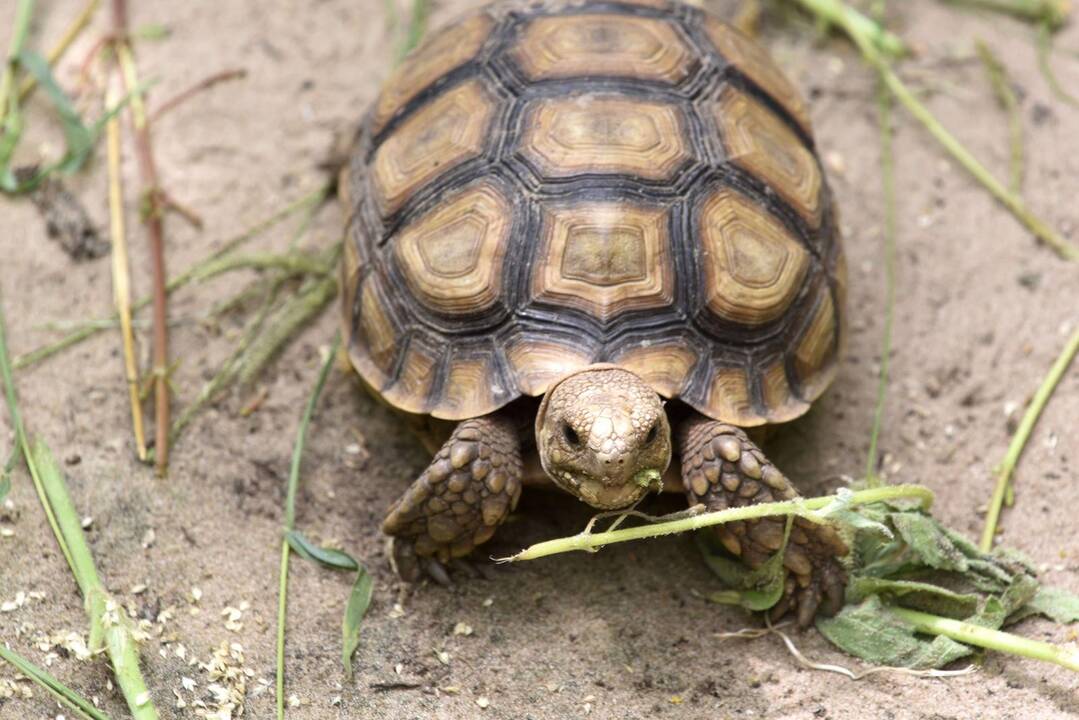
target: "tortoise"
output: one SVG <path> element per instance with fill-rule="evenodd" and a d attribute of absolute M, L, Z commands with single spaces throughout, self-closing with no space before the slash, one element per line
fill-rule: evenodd
<path fill-rule="evenodd" d="M 760 46 L 700 8 L 668 0 L 512 0 L 480 8 L 434 33 L 395 70 L 356 132 L 340 180 L 348 221 L 342 272 L 342 325 L 351 364 L 375 395 L 425 428 L 435 458 L 390 510 L 384 522 L 399 573 L 410 580 L 485 543 L 515 507 L 524 485 L 542 478 L 598 509 L 627 508 L 665 483 L 710 510 L 797 497 L 796 490 L 744 431 L 801 417 L 833 380 L 843 339 L 846 269 L 833 199 L 816 153 L 806 102 Z M 803 625 L 842 601 L 846 547 L 834 529 L 797 521 L 785 552 L 785 592 L 773 615 L 794 611 Z M 753 568 L 783 546 L 784 521 L 764 519 L 721 526 L 716 531 L 725 548 Z M 680 457 L 680 472 L 667 472 L 673 453 Z"/>

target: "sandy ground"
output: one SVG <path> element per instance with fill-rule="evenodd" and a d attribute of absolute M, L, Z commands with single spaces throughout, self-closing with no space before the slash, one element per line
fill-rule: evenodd
<path fill-rule="evenodd" d="M 287 693 L 297 699 L 294 718 L 699 718 L 1064 718 L 1079 715 L 1079 680 L 1060 669 L 990 654 L 976 674 L 946 681 L 881 675 L 861 682 L 799 668 L 777 640 L 721 641 L 712 634 L 754 624 L 745 613 L 708 604 L 696 594 L 717 587 L 686 537 L 619 546 L 601 553 L 543 560 L 448 590 L 427 585 L 404 597 L 389 570 L 378 526 L 384 510 L 427 461 L 399 420 L 364 396 L 338 372 L 330 381 L 309 447 L 297 522 L 312 538 L 339 543 L 369 564 L 377 584 L 352 683 L 344 679 L 339 661 L 340 619 L 350 578 L 296 561 L 290 598 Z M 337 317 L 331 311 L 300 337 L 259 384 L 269 393 L 259 412 L 243 419 L 237 412 L 249 395 L 231 398 L 200 418 L 175 451 L 171 474 L 164 482 L 134 462 L 118 338 L 102 336 L 18 376 L 27 421 L 65 460 L 74 500 L 92 522 L 88 536 L 107 585 L 146 618 L 172 608 L 144 652 L 147 679 L 164 718 L 194 717 L 192 701 L 208 698 L 209 675 L 190 661 L 206 662 L 222 642 L 241 644 L 247 678 L 246 717 L 271 717 L 277 570 L 283 492 L 294 428 Z M 974 535 L 1013 421 L 1079 319 L 1078 271 L 1042 247 L 968 179 L 909 118 L 900 116 L 897 141 L 900 242 L 894 362 L 882 444 L 888 478 L 928 484 L 943 520 Z M 139 45 L 140 60 L 159 100 L 222 68 L 246 67 L 249 77 L 200 96 L 166 116 L 157 129 L 158 162 L 167 190 L 206 219 L 202 233 L 170 217 L 168 265 L 177 272 L 322 180 L 317 165 L 334 138 L 372 99 L 392 56 L 382 1 L 133 2 L 133 25 L 163 24 L 171 36 Z M 764 39 L 812 100 L 813 119 L 843 213 L 852 278 L 853 333 L 837 384 L 808 416 L 782 432 L 770 448 L 780 465 L 809 492 L 820 492 L 864 468 L 882 327 L 881 200 L 872 78 L 845 42 L 816 40 L 803 24 L 771 17 Z M 1019 23 L 918 1 L 893 5 L 894 23 L 922 52 L 905 70 L 940 118 L 1001 176 L 1006 170 L 1006 124 L 971 48 L 977 36 L 992 44 L 1016 80 L 1027 137 L 1026 193 L 1036 211 L 1078 242 L 1079 112 L 1057 101 L 1037 70 L 1033 30 Z M 1018 472 L 1018 508 L 1005 516 L 1003 539 L 1041 564 L 1045 581 L 1079 592 L 1078 469 L 1079 372 L 1072 369 L 1040 422 Z M 107 313 L 112 293 L 107 259 L 76 265 L 49 239 L 31 203 L 0 199 L 0 276 L 14 351 L 25 351 L 53 337 L 42 324 Z M 38 639 L 85 628 L 81 603 L 25 475 L 19 474 L 0 524 L 14 533 L 0 538 L 0 601 L 21 591 L 45 594 L 0 617 L 0 639 L 40 664 L 47 661 Z M 179 404 L 189 400 L 235 342 L 237 322 L 216 331 L 188 321 L 172 333 Z M 587 514 L 569 499 L 533 492 L 492 546 L 497 554 L 581 528 Z M 103 661 L 84 662 L 58 650 L 51 671 L 119 718 L 127 714 Z M 238 287 L 236 278 L 182 292 L 171 305 L 174 318 L 194 319 Z M 60 145 L 37 96 L 31 106 L 23 162 Z M 81 2 L 42 2 L 33 36 L 37 47 L 52 42 Z M 1065 87 L 1079 88 L 1079 22 L 1059 34 L 1056 67 Z M 101 225 L 106 221 L 103 162 L 69 182 Z M 2 719 L 54 718 L 60 711 L 35 688 L 32 699 L 0 699 Z M 336 238 L 342 215 L 332 204 L 321 211 L 308 244 L 324 246 Z M 797 639 L 805 653 L 821 661 L 855 664 L 812 631 Z M 1016 628 L 1025 635 L 1075 645 L 1075 631 L 1034 620 Z M 147 292 L 149 267 L 140 230 L 135 232 L 133 268 L 139 293 Z M 65 83 L 106 19 L 103 12 L 61 68 Z M 290 237 L 286 226 L 258 240 L 257 249 L 283 249 Z M 442 0 L 435 21 L 477 2 Z M 0 0 L 4 48 L 15 0 Z M 225 607 L 243 608 L 240 625 L 226 630 Z M 471 626 L 471 635 L 454 635 L 457 622 Z"/>

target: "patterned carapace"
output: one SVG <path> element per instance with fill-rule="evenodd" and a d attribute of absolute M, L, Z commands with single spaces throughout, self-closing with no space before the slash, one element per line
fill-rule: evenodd
<path fill-rule="evenodd" d="M 351 359 L 366 382 L 399 409 L 453 420 L 484 415 L 523 395 L 542 395 L 554 381 L 593 362 L 615 363 L 637 374 L 663 396 L 680 399 L 709 417 L 743 427 L 789 420 L 801 415 L 834 377 L 842 323 L 846 273 L 832 200 L 815 153 L 807 110 L 797 91 L 759 47 L 703 11 L 667 0 L 521 0 L 489 6 L 432 35 L 393 74 L 357 136 L 342 184 L 351 213 L 344 266 L 343 309 Z"/>

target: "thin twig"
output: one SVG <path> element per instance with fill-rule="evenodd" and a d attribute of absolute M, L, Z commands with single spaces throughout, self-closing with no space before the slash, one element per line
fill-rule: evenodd
<path fill-rule="evenodd" d="M 50 66 L 55 65 L 79 35 L 89 24 L 100 3 L 100 0 L 89 0 L 65 31 L 61 38 L 49 51 L 46 57 Z M 19 97 L 21 101 L 25 101 L 35 88 L 37 83 L 36 76 L 28 75 L 21 84 L 19 90 Z"/>
<path fill-rule="evenodd" d="M 984 552 L 989 552 L 992 547 L 1002 507 L 1011 482 L 1013 472 L 1035 425 L 1052 394 L 1073 359 L 1079 351 L 1079 328 L 1077 328 L 1054 363 L 1029 405 L 1002 461 L 996 470 L 997 479 L 989 505 L 986 521 L 979 547 Z"/>
<path fill-rule="evenodd" d="M 1024 171 L 1024 144 L 1022 120 L 1018 99 L 1002 64 L 985 43 L 979 40 L 976 44 L 976 50 L 985 68 L 999 104 L 1007 112 L 1009 127 L 1010 188 L 1016 194 L 1021 193 Z"/>
<path fill-rule="evenodd" d="M 1031 211 L 1022 199 L 1006 188 L 952 135 L 940 123 L 906 86 L 893 71 L 879 44 L 879 32 L 853 21 L 849 9 L 839 0 L 795 0 L 815 14 L 839 25 L 859 48 L 865 60 L 879 72 L 888 88 L 912 115 L 921 122 L 935 139 L 1002 204 L 1029 230 L 1063 258 L 1069 260 L 1079 260 L 1079 248 L 1066 240 Z"/>
<path fill-rule="evenodd" d="M 866 481 L 868 487 L 878 487 L 882 484 L 878 469 L 878 442 L 882 426 L 889 379 L 891 350 L 895 309 L 897 214 L 895 192 L 892 113 L 892 100 L 882 82 L 878 86 L 878 109 L 884 213 L 883 249 L 884 253 L 884 324 L 881 343 L 881 354 L 876 407 L 874 414 L 866 466 Z"/>
<path fill-rule="evenodd" d="M 324 359 L 313 390 L 306 405 L 298 428 L 291 461 L 286 496 L 284 527 L 286 534 L 295 529 L 295 505 L 299 481 L 301 463 L 309 426 L 319 399 L 335 360 L 340 343 L 340 335 L 336 334 L 330 349 Z M 285 632 L 287 605 L 288 573 L 290 550 L 287 539 L 282 539 L 279 581 L 278 616 L 276 640 L 276 711 L 278 720 L 283 720 L 285 712 L 284 678 L 285 660 Z"/>
<path fill-rule="evenodd" d="M 154 380 L 155 432 L 155 460 L 158 474 L 163 475 L 167 470 L 170 399 L 167 379 L 168 355 L 166 288 L 163 218 L 156 167 L 154 160 L 150 128 L 139 84 L 136 62 L 127 37 L 127 13 L 126 0 L 113 0 L 113 31 L 118 38 L 114 46 L 131 99 L 130 108 L 135 138 L 136 154 L 144 187 L 143 196 L 146 207 L 143 217 L 149 236 L 152 271 L 154 318 L 152 376 Z"/>
<path fill-rule="evenodd" d="M 218 84 L 232 80 L 245 78 L 248 70 L 240 68 L 218 72 L 202 80 L 165 101 L 150 114 L 150 121 L 155 122 L 171 110 L 198 93 L 208 90 Z"/>
<path fill-rule="evenodd" d="M 129 392 L 132 420 L 138 458 L 144 461 L 146 457 L 146 447 L 142 409 L 139 393 L 139 376 L 132 321 L 129 264 L 124 218 L 121 161 L 121 143 L 119 117 L 113 116 L 106 123 L 107 149 L 107 164 L 113 286 L 116 312 L 120 322 L 125 370 Z M 115 105 L 117 92 L 113 78 L 109 77 L 105 103 L 107 108 Z"/>

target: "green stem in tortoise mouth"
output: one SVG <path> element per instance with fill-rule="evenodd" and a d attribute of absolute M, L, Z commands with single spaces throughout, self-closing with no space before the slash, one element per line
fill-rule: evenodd
<path fill-rule="evenodd" d="M 661 474 L 659 470 L 655 469 L 645 469 L 637 472 L 633 477 L 633 481 L 638 485 L 645 488 L 661 487 Z"/>

